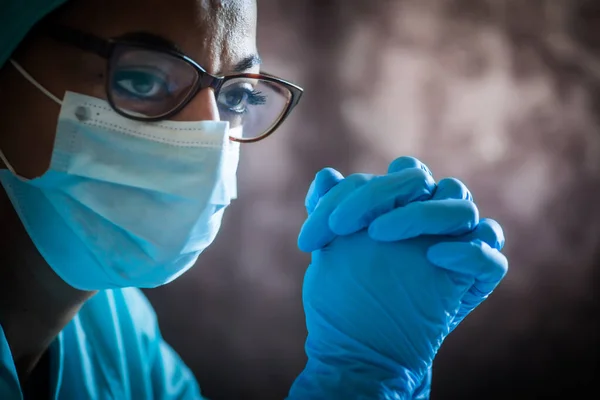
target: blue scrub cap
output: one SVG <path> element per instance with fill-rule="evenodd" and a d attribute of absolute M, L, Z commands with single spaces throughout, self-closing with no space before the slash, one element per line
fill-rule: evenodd
<path fill-rule="evenodd" d="M 32 27 L 47 14 L 68 0 L 0 0 L 0 67 L 4 64 L 21 41 Z"/>

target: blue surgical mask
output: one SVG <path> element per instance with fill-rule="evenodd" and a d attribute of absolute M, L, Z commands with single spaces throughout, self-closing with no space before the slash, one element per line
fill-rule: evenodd
<path fill-rule="evenodd" d="M 212 243 L 220 227 L 224 210 L 236 196 L 236 171 L 239 158 L 239 144 L 230 141 L 229 123 L 216 121 L 182 122 L 164 121 L 152 123 L 131 120 L 118 115 L 105 101 L 67 91 L 62 102 L 50 168 L 40 177 L 28 180 L 17 175 L 0 151 L 0 156 L 10 170 L 0 170 L 0 180 L 29 235 L 48 264 L 69 285 L 82 290 L 97 290 L 132 286 L 145 288 L 154 287 L 170 282 L 190 268 L 204 249 Z"/>

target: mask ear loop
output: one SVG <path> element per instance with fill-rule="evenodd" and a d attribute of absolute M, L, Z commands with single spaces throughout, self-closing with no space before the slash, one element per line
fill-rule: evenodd
<path fill-rule="evenodd" d="M 0 151 L 0 158 L 6 167 L 13 175 L 18 176 L 11 164 L 10 164 L 5 156 L 2 151 L 1 149 Z"/>
<path fill-rule="evenodd" d="M 54 95 L 33 78 L 30 74 L 15 61 L 12 59 L 8 60 L 13 66 L 21 75 L 42 92 L 48 97 L 58 104 L 62 106 L 62 101 Z"/>
<path fill-rule="evenodd" d="M 8 60 L 18 72 L 26 79 L 49 98 L 58 104 L 62 106 L 62 101 L 54 95 L 33 78 L 30 74 L 15 61 L 12 59 Z M 6 157 L 0 148 L 0 158 L 8 170 L 15 176 L 19 177 L 19 176 L 11 165 Z"/>

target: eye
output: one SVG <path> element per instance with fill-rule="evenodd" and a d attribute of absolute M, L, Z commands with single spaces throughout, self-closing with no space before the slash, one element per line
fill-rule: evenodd
<path fill-rule="evenodd" d="M 267 97 L 260 92 L 252 89 L 251 87 L 235 86 L 230 86 L 220 91 L 218 98 L 219 108 L 224 109 L 225 112 L 240 114 L 245 114 L 248 110 L 248 106 L 261 105 L 266 103 Z"/>
<path fill-rule="evenodd" d="M 224 94 L 224 98 L 225 97 L 224 101 L 226 105 L 233 108 L 238 107 L 245 102 L 248 97 L 248 92 L 244 90 L 231 90 Z"/>
<path fill-rule="evenodd" d="M 167 82 L 161 75 L 159 71 L 153 71 L 146 68 L 129 68 L 125 69 L 120 69 L 113 74 L 113 89 L 117 90 L 120 94 L 134 99 L 145 100 L 161 100 L 169 95 L 169 88 Z"/>

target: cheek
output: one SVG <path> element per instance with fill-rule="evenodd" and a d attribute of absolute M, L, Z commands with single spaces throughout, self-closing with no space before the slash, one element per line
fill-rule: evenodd
<path fill-rule="evenodd" d="M 102 99 L 106 99 L 105 81 L 106 73 L 106 60 L 96 56 L 88 54 L 78 54 L 76 58 L 66 59 L 62 61 L 58 71 L 54 75 L 56 78 L 55 89 L 50 91 L 60 98 L 68 91 L 86 95 Z"/>
<path fill-rule="evenodd" d="M 0 79 L 0 90 L 3 94 L 3 100 L 1 105 L 3 116 L 0 120 L 0 148 L 18 174 L 30 179 L 42 175 L 48 168 L 52 152 L 58 115 L 61 107 L 47 97 L 22 77 L 13 68 L 9 67 L 3 70 Z"/>
<path fill-rule="evenodd" d="M 0 148 L 18 174 L 28 178 L 34 178 L 41 175 L 47 170 L 51 158 L 60 106 L 24 78 L 11 65 L 6 65 L 0 73 L 0 84 L 2 116 L 0 120 Z M 106 61 L 99 57 L 40 38 L 23 44 L 13 56 L 31 76 L 54 95 L 62 99 L 66 90 L 105 99 L 104 80 Z"/>
<path fill-rule="evenodd" d="M 106 99 L 106 88 L 107 66 L 106 60 L 100 58 L 92 55 L 85 55 L 80 62 L 79 72 L 77 78 L 72 80 L 71 88 L 67 87 L 67 90 L 83 94 L 102 99 Z"/>

